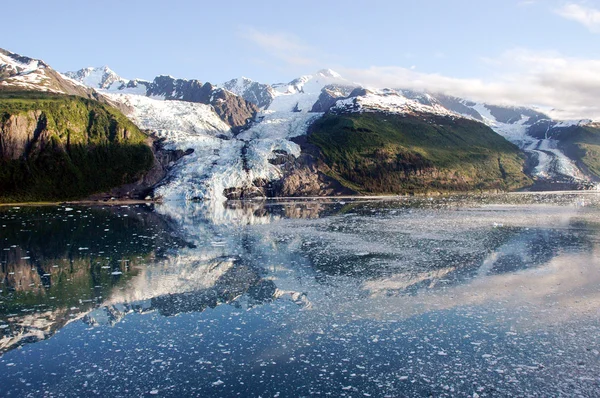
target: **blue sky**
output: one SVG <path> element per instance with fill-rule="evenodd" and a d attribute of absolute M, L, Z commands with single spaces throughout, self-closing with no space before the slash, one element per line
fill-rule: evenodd
<path fill-rule="evenodd" d="M 107 65 L 124 77 L 150 79 L 159 74 L 217 82 L 242 75 L 264 82 L 288 81 L 299 75 L 329 67 L 356 81 L 370 85 L 399 85 L 428 89 L 438 86 L 441 91 L 504 102 L 531 102 L 547 107 L 566 107 L 559 101 L 561 93 L 552 93 L 556 100 L 544 101 L 525 93 L 558 78 L 566 84 L 569 79 L 568 73 L 594 76 L 600 52 L 600 1 L 509 0 L 399 1 L 326 1 L 169 1 L 49 1 L 31 1 L 3 3 L 3 39 L 0 46 L 12 51 L 44 60 L 60 71 L 74 70 L 87 66 Z M 577 102 L 580 109 L 585 100 Z"/>

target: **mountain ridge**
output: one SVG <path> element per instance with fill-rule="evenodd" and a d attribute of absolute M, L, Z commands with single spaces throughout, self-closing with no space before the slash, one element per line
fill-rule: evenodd
<path fill-rule="evenodd" d="M 600 168 L 600 160 L 595 157 L 595 135 L 581 133 L 578 129 L 587 129 L 588 121 L 557 122 L 535 108 L 490 105 L 448 95 L 393 88 L 369 88 L 347 80 L 333 70 L 323 69 L 309 75 L 303 75 L 286 83 L 266 84 L 243 78 L 232 79 L 220 85 L 162 75 L 151 81 L 124 79 L 107 67 L 83 69 L 66 75 L 76 85 L 90 84 L 97 94 L 124 108 L 137 125 L 162 138 L 166 148 L 190 154 L 175 165 L 165 181 L 156 191 L 156 195 L 167 200 L 182 198 L 191 200 L 243 198 L 303 194 L 320 195 L 341 193 L 344 188 L 331 182 L 332 177 L 340 183 L 342 173 L 332 161 L 330 148 L 311 139 L 312 127 L 323 120 L 338 121 L 340 125 L 327 133 L 340 138 L 340 133 L 375 137 L 386 130 L 386 138 L 368 153 L 348 147 L 354 154 L 357 167 L 393 172 L 407 169 L 406 159 L 418 162 L 419 156 L 400 143 L 409 138 L 411 127 L 427 131 L 430 138 L 449 130 L 456 137 L 463 136 L 468 153 L 479 153 L 470 130 L 486 131 L 481 124 L 518 146 L 529 158 L 529 172 L 536 181 L 580 186 L 589 183 Z M 467 190 L 485 186 L 494 189 L 512 189 L 528 180 L 515 174 L 516 185 L 507 180 L 506 166 L 500 164 L 500 172 L 463 174 L 458 166 L 447 167 L 435 155 L 417 176 L 445 176 L 428 189 L 455 190 L 463 185 Z M 365 184 L 349 188 L 356 192 L 387 193 L 391 191 Z M 370 132 L 344 129 L 347 123 L 366 124 Z M 484 153 L 491 153 L 500 141 L 488 140 Z M 394 156 L 400 156 L 402 166 L 392 166 Z M 430 150 L 438 150 L 432 142 L 422 144 Z M 579 141 L 567 141 L 571 130 Z M 404 182 L 391 192 L 401 193 Z M 522 160 L 513 159 L 511 169 Z M 395 120 L 393 130 L 387 125 Z M 484 183 L 489 178 L 501 180 Z M 451 182 L 469 180 L 468 184 Z M 364 177 L 370 173 L 364 168 Z"/>
<path fill-rule="evenodd" d="M 270 84 L 257 82 L 244 77 L 230 80 L 220 85 L 226 90 L 235 94 L 256 105 L 260 111 L 250 126 L 272 120 L 277 115 L 291 121 L 289 113 L 303 113 L 319 115 L 330 113 L 336 114 L 370 112 L 385 114 L 419 114 L 445 116 L 471 119 L 485 124 L 503 137 L 515 144 L 531 158 L 531 172 L 538 181 L 554 181 L 574 185 L 596 178 L 581 169 L 591 170 L 582 161 L 570 159 L 560 148 L 560 144 L 553 137 L 561 136 L 561 130 L 587 123 L 587 121 L 555 121 L 539 110 L 526 107 L 491 105 L 442 94 L 402 89 L 380 89 L 366 88 L 359 84 L 347 80 L 334 71 L 325 69 L 310 75 L 304 75 L 285 83 Z M 256 181 L 249 180 L 245 183 L 235 182 L 246 186 L 233 191 L 247 194 L 256 190 Z M 276 174 L 283 176 L 285 167 L 280 167 Z M 307 135 L 308 128 L 299 134 Z M 270 154 L 276 158 L 280 155 Z"/>

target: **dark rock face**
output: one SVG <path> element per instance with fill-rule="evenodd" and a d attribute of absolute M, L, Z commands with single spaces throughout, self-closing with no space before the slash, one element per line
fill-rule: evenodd
<path fill-rule="evenodd" d="M 248 101 L 241 97 L 223 89 L 218 88 L 209 83 L 202 84 L 199 80 L 192 80 L 176 79 L 170 76 L 158 76 L 151 82 L 137 80 L 130 81 L 126 87 L 131 88 L 141 85 L 146 86 L 146 96 L 159 96 L 163 97 L 167 100 L 177 100 L 212 105 L 219 117 L 225 122 L 235 129 L 244 128 L 255 115 L 259 109 L 258 105 Z"/>
<path fill-rule="evenodd" d="M 16 160 L 22 157 L 26 157 L 35 148 L 35 144 L 39 142 L 42 146 L 46 141 L 40 139 L 40 132 L 44 130 L 43 125 L 42 112 L 38 111 L 30 111 L 23 115 L 10 115 L 0 128 L 0 160 Z"/>
<path fill-rule="evenodd" d="M 332 170 L 321 160 L 320 151 L 316 146 L 309 143 L 306 136 L 301 136 L 291 139 L 301 147 L 301 155 L 297 158 L 283 150 L 274 150 L 275 158 L 268 161 L 272 164 L 280 166 L 283 174 L 279 180 L 269 181 L 262 179 L 256 179 L 251 186 L 239 187 L 225 189 L 223 193 L 228 200 L 238 200 L 259 199 L 279 197 L 339 196 L 344 195 L 356 195 L 357 192 L 346 187 L 326 174 Z"/>
<path fill-rule="evenodd" d="M 322 91 L 316 103 L 312 106 L 311 112 L 327 112 L 332 107 L 333 107 L 338 100 L 347 98 L 350 96 L 356 91 L 356 87 L 351 86 L 333 85 L 328 85 L 322 89 Z"/>
<path fill-rule="evenodd" d="M 546 115 L 529 108 L 521 107 L 506 107 L 502 106 L 486 105 L 486 108 L 490 110 L 490 112 L 499 122 L 511 124 L 519 122 L 523 116 L 530 118 L 524 123 L 527 125 L 531 125 L 543 120 L 549 120 L 550 118 Z"/>
<path fill-rule="evenodd" d="M 242 98 L 223 89 L 215 89 L 209 82 L 205 86 L 210 86 L 211 90 L 211 94 L 210 103 L 213 107 L 220 118 L 235 129 L 239 129 L 245 127 L 254 117 L 258 111 L 258 107 Z"/>
<path fill-rule="evenodd" d="M 283 151 L 276 151 L 276 158 L 269 160 L 273 164 L 279 165 L 283 172 L 282 178 L 271 182 L 260 180 L 254 180 L 254 187 L 241 198 L 247 198 L 248 194 L 265 197 L 293 197 L 326 196 L 353 195 L 358 193 L 346 187 L 326 174 L 331 170 L 321 159 L 319 149 L 308 142 L 305 135 L 291 139 L 301 147 L 301 155 L 297 158 Z"/>
<path fill-rule="evenodd" d="M 162 96 L 168 100 L 179 100 L 191 102 L 208 103 L 210 100 L 210 96 L 212 87 L 208 83 L 204 85 L 199 80 L 191 80 L 175 79 L 169 76 L 157 76 L 151 84 L 148 85 L 146 95 L 149 96 Z"/>
<path fill-rule="evenodd" d="M 322 161 L 318 147 L 309 143 L 306 136 L 301 136 L 293 139 L 302 149 L 301 155 L 297 158 L 290 156 L 286 162 L 282 166 L 284 174 L 283 178 L 272 183 L 271 196 L 277 197 L 331 196 L 350 195 L 355 195 L 359 193 L 344 186 L 334 179 L 328 176 L 330 168 Z"/>

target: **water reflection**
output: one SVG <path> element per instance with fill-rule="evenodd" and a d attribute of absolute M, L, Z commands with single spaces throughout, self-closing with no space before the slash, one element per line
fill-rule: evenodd
<path fill-rule="evenodd" d="M 80 318 L 91 309 L 102 304 L 115 288 L 127 288 L 127 283 L 139 273 L 139 268 L 165 254 L 168 249 L 182 246 L 183 241 L 174 237 L 163 219 L 146 207 L 131 208 L 127 207 L 95 208 L 49 207 L 0 208 L 1 241 L 0 262 L 0 324 L 2 336 L 0 340 L 0 353 L 19 346 L 24 343 L 45 339 L 70 322 Z"/>
<path fill-rule="evenodd" d="M 287 389 L 288 395 L 305 395 L 311 391 L 411 395 L 434 391 L 436 396 L 454 395 L 442 385 L 420 381 L 404 387 L 402 374 L 378 371 L 379 355 L 394 363 L 430 361 L 432 370 L 442 366 L 447 352 L 471 352 L 451 344 L 479 348 L 490 328 L 499 328 L 508 338 L 552 325 L 567 325 L 571 322 L 593 322 L 600 307 L 600 265 L 599 260 L 600 196 L 591 194 L 529 195 L 481 197 L 418 198 L 391 200 L 318 200 L 269 202 L 191 203 L 105 208 L 0 208 L 2 285 L 0 315 L 0 352 L 53 336 L 62 327 L 85 344 L 72 349 L 83 357 L 94 351 L 113 373 L 128 361 L 145 360 L 148 352 L 166 344 L 181 353 L 177 360 L 215 380 L 173 387 L 168 394 L 253 395 L 258 391 L 274 396 L 276 385 L 242 384 L 228 390 L 214 390 L 226 377 L 245 381 L 257 370 L 243 368 L 250 363 L 284 363 L 283 368 L 269 366 L 275 379 L 305 370 L 320 389 Z M 38 372 L 10 352 L 0 358 L 0 368 L 10 361 L 23 369 L 0 377 L 2 382 Z M 349 363 L 375 371 L 348 391 L 336 383 L 346 383 Z M 123 363 L 111 361 L 117 355 L 100 349 L 110 338 L 129 348 Z M 56 335 L 47 345 L 27 344 L 29 355 L 57 349 L 62 337 Z M 485 368 L 475 356 L 460 357 L 465 367 L 461 377 Z M 139 382 L 124 379 L 114 385 L 139 394 L 148 393 Z M 389 341 L 382 351 L 363 352 L 361 341 Z M 84 365 L 81 359 L 65 359 L 64 366 L 81 368 L 98 364 L 92 355 Z M 173 377 L 187 378 L 186 373 L 172 364 L 163 368 Z M 215 364 L 233 355 L 232 346 L 238 351 L 228 371 Z M 319 347 L 309 366 L 297 360 L 311 356 L 306 347 Z M 428 344 L 437 350 L 426 358 L 415 353 Z M 312 373 L 314 366 L 335 368 L 325 383 L 327 372 Z M 541 386 L 533 384 L 504 392 L 534 391 Z M 547 354 L 532 348 L 531 355 L 538 361 Z M 417 362 L 402 369 L 413 377 Z M 207 347 L 200 349 L 188 335 L 202 340 Z M 108 394 L 110 387 L 95 384 L 96 390 Z M 72 394 L 86 393 L 86 388 L 73 386 Z M 32 392 L 26 387 L 15 387 L 14 393 Z M 146 334 L 144 340 L 135 339 L 133 332 Z M 541 337 L 530 334 L 525 338 L 537 342 Z M 347 361 L 346 349 L 357 354 Z M 416 340 L 420 329 L 426 342 Z M 593 366 L 586 369 L 586 376 L 598 368 Z M 385 385 L 377 379 L 392 377 Z M 498 383 L 504 372 L 489 382 Z M 391 343 L 403 340 L 403 348 Z M 215 344 L 223 346 L 208 352 Z"/>

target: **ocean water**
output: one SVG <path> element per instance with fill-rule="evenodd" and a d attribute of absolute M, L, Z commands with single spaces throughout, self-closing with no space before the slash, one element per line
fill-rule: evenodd
<path fill-rule="evenodd" d="M 155 205 L 0 207 L 0 396 L 106 396 L 297 397 L 301 396 L 394 397 L 600 396 L 600 193 L 562 193 L 431 198 L 341 199 L 214 203 L 170 203 Z"/>

